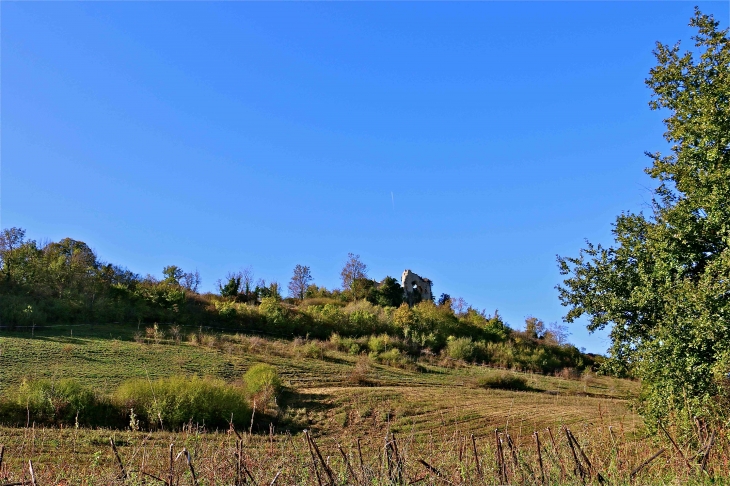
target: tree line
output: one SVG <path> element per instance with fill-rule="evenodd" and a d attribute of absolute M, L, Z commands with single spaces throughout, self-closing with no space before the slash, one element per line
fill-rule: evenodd
<path fill-rule="evenodd" d="M 585 355 L 566 342 L 567 332 L 558 324 L 547 325 L 535 317 L 528 318 L 524 332 L 512 329 L 496 311 L 492 314 L 472 308 L 462 300 L 443 294 L 435 301 L 405 303 L 403 289 L 395 278 L 389 276 L 378 282 L 368 277 L 367 266 L 358 255 L 350 253 L 341 271 L 342 288 L 331 290 L 315 284 L 309 267 L 297 264 L 288 285 L 289 295 L 284 298 L 279 283 L 256 280 L 250 267 L 229 274 L 217 283 L 218 293 L 199 293 L 201 278 L 197 271 L 187 272 L 175 265 L 163 267 L 161 278 L 149 275 L 143 277 L 121 266 L 101 261 L 86 243 L 69 238 L 43 244 L 27 238 L 22 228 L 7 228 L 0 233 L 0 325 L 6 329 L 25 329 L 54 324 L 86 323 L 100 325 L 107 323 L 151 324 L 155 323 L 224 328 L 236 332 L 255 332 L 282 338 L 306 337 L 328 339 L 335 335 L 345 338 L 390 336 L 408 359 L 418 358 L 423 352 L 460 360 L 477 361 L 539 372 L 554 372 L 563 368 L 583 369 L 594 364 L 595 358 Z"/>

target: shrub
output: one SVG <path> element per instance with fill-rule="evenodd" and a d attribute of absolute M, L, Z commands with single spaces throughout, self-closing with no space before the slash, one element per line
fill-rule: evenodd
<path fill-rule="evenodd" d="M 130 380 L 119 386 L 114 395 L 114 402 L 120 408 L 126 411 L 133 409 L 141 422 L 149 428 L 165 427 L 176 429 L 189 422 L 201 424 L 211 427 L 224 427 L 233 418 L 234 423 L 244 424 L 250 417 L 250 411 L 243 390 L 227 384 L 219 379 L 178 376 L 151 381 L 140 379 Z"/>
<path fill-rule="evenodd" d="M 476 383 L 478 387 L 489 389 L 518 390 L 526 391 L 530 389 L 525 378 L 511 373 L 502 373 L 497 375 L 490 375 L 479 378 Z"/>
<path fill-rule="evenodd" d="M 324 356 L 324 351 L 321 345 L 317 342 L 309 342 L 297 347 L 296 352 L 298 356 L 303 357 L 315 359 L 322 359 Z"/>
<path fill-rule="evenodd" d="M 226 301 L 220 302 L 214 301 L 214 305 L 218 312 L 219 316 L 229 319 L 235 319 L 237 315 L 237 311 L 235 303 Z"/>
<path fill-rule="evenodd" d="M 387 334 L 382 334 L 377 336 L 369 336 L 367 343 L 367 348 L 374 353 L 380 353 L 393 348 L 402 349 L 405 347 L 403 342 Z"/>
<path fill-rule="evenodd" d="M 369 311 L 361 309 L 359 309 L 352 312 L 349 317 L 350 321 L 350 327 L 359 333 L 366 333 L 376 331 L 378 324 L 377 316 Z"/>
<path fill-rule="evenodd" d="M 212 334 L 207 334 L 203 333 L 198 336 L 200 345 L 207 347 L 214 348 L 218 348 L 220 344 L 220 339 L 218 335 Z"/>
<path fill-rule="evenodd" d="M 413 370 L 417 370 L 420 368 L 411 357 L 396 348 L 392 348 L 381 353 L 371 352 L 369 356 L 372 359 L 382 364 L 399 368 Z"/>
<path fill-rule="evenodd" d="M 507 342 L 508 343 L 487 343 L 486 350 L 489 356 L 489 362 L 493 365 L 505 368 L 509 368 L 513 367 L 516 361 L 515 352 L 515 348 L 511 343 Z"/>
<path fill-rule="evenodd" d="M 475 345 L 471 338 L 455 338 L 451 335 L 447 341 L 447 345 L 444 351 L 448 358 L 465 361 L 471 361 L 475 355 Z"/>
<path fill-rule="evenodd" d="M 56 382 L 52 382 L 48 380 L 25 381 L 18 387 L 13 400 L 15 406 L 23 411 L 23 415 L 30 414 L 31 420 L 43 423 L 74 424 L 78 418 L 79 423 L 85 424 L 89 423 L 102 424 L 106 423 L 105 416 L 107 411 L 103 402 L 97 398 L 91 390 L 72 379 L 63 379 Z"/>
<path fill-rule="evenodd" d="M 259 307 L 259 310 L 263 316 L 265 316 L 267 323 L 272 326 L 281 330 L 286 330 L 289 326 L 289 318 L 287 310 L 276 297 L 265 297 L 261 299 L 261 303 Z"/>
<path fill-rule="evenodd" d="M 305 298 L 302 303 L 302 307 L 306 308 L 310 306 L 317 306 L 322 307 L 326 305 L 332 305 L 338 307 L 344 307 L 346 304 L 340 300 L 335 299 L 327 297 L 315 297 L 311 298 Z"/>
<path fill-rule="evenodd" d="M 349 376 L 348 381 L 354 384 L 359 385 L 366 385 L 371 383 L 368 377 L 371 368 L 370 359 L 367 355 L 363 354 L 364 355 L 360 355 L 355 365 L 353 370 Z"/>
<path fill-rule="evenodd" d="M 277 395 L 281 392 L 282 384 L 277 372 L 273 366 L 268 364 L 260 363 L 250 367 L 243 377 L 247 393 L 251 395 L 255 395 L 267 392 Z"/>
<path fill-rule="evenodd" d="M 347 323 L 347 317 L 340 305 L 330 303 L 326 303 L 324 306 L 316 305 L 311 305 L 306 308 L 306 313 L 316 325 L 320 331 L 345 330 Z"/>
<path fill-rule="evenodd" d="M 335 332 L 330 338 L 329 342 L 331 346 L 333 346 L 335 350 L 351 354 L 352 355 L 359 355 L 366 347 L 366 338 L 353 339 L 355 338 L 344 338 Z"/>

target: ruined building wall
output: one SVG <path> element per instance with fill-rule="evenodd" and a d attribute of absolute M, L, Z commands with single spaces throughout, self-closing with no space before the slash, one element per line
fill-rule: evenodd
<path fill-rule="evenodd" d="M 421 277 L 408 269 L 403 272 L 401 282 L 404 292 L 405 299 L 408 304 L 412 305 L 417 302 L 429 300 L 433 300 L 432 289 L 432 283 L 429 279 Z"/>

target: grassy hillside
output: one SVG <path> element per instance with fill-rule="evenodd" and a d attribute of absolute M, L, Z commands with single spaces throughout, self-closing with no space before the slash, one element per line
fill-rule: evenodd
<path fill-rule="evenodd" d="M 506 371 L 435 357 L 389 366 L 369 357 L 342 352 L 337 341 L 276 341 L 253 336 L 200 333 L 200 329 L 159 327 L 137 331 L 136 326 L 109 326 L 62 326 L 29 332 L 3 332 L 0 336 L 0 394 L 8 394 L 24 380 L 75 378 L 100 394 L 109 393 L 128 378 L 154 379 L 179 375 L 218 377 L 235 384 L 254 363 L 269 363 L 277 369 L 287 390 L 278 403 L 277 415 L 260 409 L 252 423 L 236 424 L 238 431 L 204 431 L 194 425 L 179 432 L 59 428 L 31 424 L 20 428 L 0 427 L 0 444 L 5 446 L 4 461 L 0 469 L 0 482 L 29 480 L 28 458 L 34 460 L 34 474 L 45 484 L 108 484 L 120 475 L 118 463 L 108 443 L 113 435 L 128 475 L 127 484 L 141 484 L 155 476 L 169 482 L 169 443 L 177 456 L 184 446 L 194 460 L 197 484 L 234 484 L 244 465 L 258 484 L 269 484 L 278 473 L 278 484 L 328 484 L 327 464 L 336 484 L 403 484 L 415 482 L 422 484 L 503 484 L 494 430 L 502 440 L 504 472 L 508 483 L 541 484 L 533 431 L 540 432 L 546 482 L 554 484 L 582 484 L 563 428 L 572 430 L 593 467 L 614 484 L 629 483 L 631 472 L 654 453 L 659 445 L 643 433 L 642 421 L 631 409 L 631 398 L 639 392 L 637 382 L 587 374 L 568 378 Z M 706 479 L 684 468 L 680 455 L 667 450 L 665 456 L 640 470 L 644 483 Z M 484 383 L 506 375 L 525 378 L 526 392 L 483 388 Z M 182 458 L 173 463 L 173 484 L 193 484 L 192 473 Z M 304 430 L 308 430 L 322 452 L 324 464 L 310 451 Z M 719 471 L 728 455 L 721 450 L 708 471 Z M 240 447 L 243 466 L 238 466 L 236 455 Z M 514 444 L 514 455 L 508 447 L 507 436 Z M 440 472 L 440 477 L 420 461 Z"/>
<path fill-rule="evenodd" d="M 277 341 L 248 336 L 225 334 L 200 334 L 193 329 L 180 330 L 180 343 L 172 339 L 169 329 L 158 329 L 167 338 L 141 337 L 135 327 L 116 326 L 75 326 L 47 328 L 33 334 L 5 332 L 0 339 L 0 392 L 25 380 L 74 378 L 100 392 L 108 393 L 128 378 L 156 378 L 179 375 L 213 376 L 236 382 L 253 363 L 264 362 L 275 366 L 290 392 L 289 409 L 306 414 L 312 426 L 329 430 L 340 426 L 366 427 L 380 413 L 391 415 L 394 427 L 426 429 L 433 420 L 464 427 L 503 426 L 509 420 L 541 426 L 557 422 L 572 423 L 596 416 L 600 411 L 612 417 L 626 416 L 632 423 L 637 419 L 628 409 L 625 399 L 638 391 L 636 382 L 586 374 L 581 379 L 569 379 L 533 374 L 523 374 L 531 391 L 521 392 L 482 389 L 477 385 L 480 379 L 505 372 L 491 368 L 448 361 L 450 368 L 422 361 L 405 369 L 367 361 L 364 376 L 352 377 L 362 358 L 335 350 L 331 342 L 313 341 Z"/>

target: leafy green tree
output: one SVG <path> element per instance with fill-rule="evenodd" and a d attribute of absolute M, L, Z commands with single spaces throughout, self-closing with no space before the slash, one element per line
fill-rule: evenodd
<path fill-rule="evenodd" d="M 478 334 L 485 340 L 489 342 L 501 342 L 507 340 L 511 334 L 511 330 L 496 310 L 493 316 L 487 315 L 485 311 L 478 311 L 470 307 L 466 311 L 466 312 L 460 315 L 459 319 L 462 324 L 466 324 L 478 329 Z"/>
<path fill-rule="evenodd" d="M 608 247 L 588 243 L 576 258 L 557 257 L 561 273 L 568 277 L 558 286 L 561 303 L 569 308 L 565 320 L 572 322 L 583 315 L 588 315 L 590 331 L 611 327 L 610 364 L 614 370 L 634 373 L 643 379 L 644 412 L 649 421 L 695 416 L 718 421 L 727 420 L 730 412 L 718 402 L 724 386 L 722 378 L 730 369 L 730 45 L 728 30 L 719 30 L 719 22 L 697 10 L 689 25 L 697 29 L 694 52 L 680 53 L 680 47 L 658 44 L 654 52 L 657 62 L 646 81 L 654 95 L 649 107 L 667 113 L 665 138 L 671 145 L 669 154 L 651 153 L 652 165 L 645 171 L 659 183 L 654 193 L 651 215 L 623 213 L 616 220 L 613 230 L 615 245 Z"/>
<path fill-rule="evenodd" d="M 196 292 L 201 282 L 201 278 L 198 270 L 191 272 L 184 272 L 184 270 L 174 264 L 163 268 L 163 274 L 165 278 L 163 279 L 162 283 L 167 285 L 178 286 L 190 291 Z"/>
<path fill-rule="evenodd" d="M 273 298 L 278 301 L 281 301 L 281 296 L 278 282 L 274 281 L 268 284 L 266 282 L 264 279 L 259 279 L 256 285 L 254 292 L 258 299 L 261 299 L 269 297 Z"/>
<path fill-rule="evenodd" d="M 175 265 L 171 265 L 163 268 L 162 272 L 164 277 L 163 283 L 167 284 L 180 286 L 182 278 L 184 277 L 185 273 L 181 268 Z"/>
<path fill-rule="evenodd" d="M 222 285 L 219 281 L 219 288 L 221 296 L 228 297 L 236 297 L 241 289 L 242 283 L 242 276 L 239 274 L 229 274 L 227 277 L 227 282 Z"/>
<path fill-rule="evenodd" d="M 405 337 L 407 338 L 416 325 L 416 317 L 412 309 L 406 303 L 402 303 L 393 313 L 392 318 L 393 324 L 402 331 Z"/>
<path fill-rule="evenodd" d="M 373 293 L 372 303 L 385 307 L 399 307 L 403 302 L 404 294 L 402 286 L 400 284 L 395 278 L 389 276 L 384 279 Z"/>
<path fill-rule="evenodd" d="M 530 336 L 536 338 L 542 338 L 546 331 L 546 327 L 544 321 L 533 316 L 530 316 L 525 319 L 525 332 Z"/>
<path fill-rule="evenodd" d="M 5 274 L 5 278 L 9 281 L 11 277 L 12 264 L 14 251 L 16 250 L 25 243 L 25 230 L 21 228 L 14 227 L 10 228 L 4 229 L 0 233 L 0 263 Z"/>

